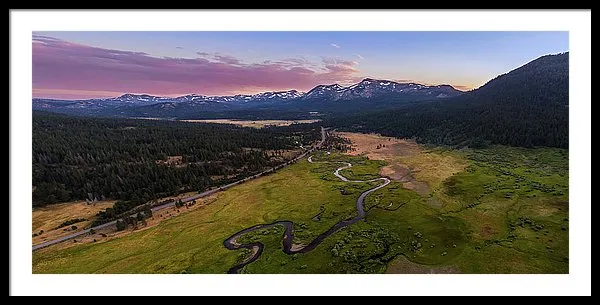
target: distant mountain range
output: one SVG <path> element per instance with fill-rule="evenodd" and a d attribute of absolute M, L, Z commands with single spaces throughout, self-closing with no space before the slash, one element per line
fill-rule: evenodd
<path fill-rule="evenodd" d="M 193 118 L 233 116 L 239 116 L 240 111 L 252 113 L 268 113 L 274 111 L 280 111 L 297 116 L 321 115 L 325 113 L 340 113 L 365 109 L 377 109 L 388 108 L 400 103 L 442 99 L 458 96 L 464 93 L 448 85 L 429 86 L 413 83 L 401 83 L 385 80 L 367 78 L 356 84 L 345 87 L 338 84 L 328 85 L 319 85 L 304 94 L 296 90 L 267 92 L 252 95 L 208 96 L 194 94 L 177 97 L 163 97 L 144 94 L 140 95 L 128 94 L 113 98 L 77 100 L 33 99 L 33 109 L 69 114 L 103 116 L 184 118 Z"/>

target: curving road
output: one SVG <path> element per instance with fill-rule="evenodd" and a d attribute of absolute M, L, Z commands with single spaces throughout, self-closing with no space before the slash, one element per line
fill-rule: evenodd
<path fill-rule="evenodd" d="M 295 158 L 287 162 L 270 169 L 246 178 L 234 182 L 223 186 L 181 199 L 182 202 L 187 202 L 211 195 L 220 191 L 230 188 L 234 186 L 276 171 L 284 167 L 292 164 L 296 162 L 300 159 L 311 153 L 316 149 L 321 147 L 324 143 L 326 138 L 326 129 L 321 126 L 321 140 L 313 147 L 307 150 Z M 77 232 L 52 240 L 43 242 L 32 246 L 32 251 L 47 247 L 59 243 L 87 234 L 92 230 L 97 230 L 115 225 L 116 225 L 116 220 L 110 222 Z M 155 212 L 168 207 L 175 206 L 175 201 L 151 208 L 152 211 Z"/>
<path fill-rule="evenodd" d="M 366 214 L 364 207 L 364 200 L 369 194 L 386 186 L 390 183 L 389 179 L 384 177 L 367 180 L 350 180 L 340 174 L 340 171 L 352 167 L 352 163 L 342 162 L 325 162 L 327 161 L 317 162 L 312 160 L 312 155 L 307 159 L 311 163 L 341 163 L 345 165 L 336 169 L 334 175 L 346 182 L 366 183 L 381 180 L 383 183 L 362 193 L 358 198 L 356 202 L 357 216 L 347 220 L 342 220 L 323 233 L 318 236 L 306 246 L 293 245 L 293 222 L 285 220 L 281 221 L 277 221 L 269 224 L 262 224 L 247 228 L 236 233 L 224 241 L 224 246 L 230 250 L 237 250 L 243 248 L 252 250 L 252 255 L 247 259 L 229 269 L 227 273 L 238 273 L 240 269 L 258 259 L 262 253 L 265 245 L 259 242 L 244 244 L 237 243 L 238 238 L 247 233 L 258 230 L 281 225 L 285 228 L 283 240 L 283 252 L 289 255 L 297 253 L 305 253 L 310 251 L 320 244 L 326 238 L 340 229 L 355 223 L 362 219 Z"/>

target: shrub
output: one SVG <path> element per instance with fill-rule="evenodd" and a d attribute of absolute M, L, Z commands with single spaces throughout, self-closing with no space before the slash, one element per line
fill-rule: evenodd
<path fill-rule="evenodd" d="M 82 218 L 76 218 L 74 219 L 70 219 L 62 223 L 56 227 L 54 228 L 57 229 L 71 225 L 72 225 L 76 223 L 85 221 L 88 219 Z M 43 233 L 43 229 L 41 232 Z"/>
<path fill-rule="evenodd" d="M 121 231 L 125 229 L 126 227 L 126 226 L 125 222 L 121 219 L 118 219 L 116 223 L 117 231 Z"/>

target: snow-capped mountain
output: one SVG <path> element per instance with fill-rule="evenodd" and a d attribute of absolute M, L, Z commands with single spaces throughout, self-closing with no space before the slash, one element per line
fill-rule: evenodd
<path fill-rule="evenodd" d="M 429 86 L 415 83 L 401 83 L 385 80 L 366 78 L 358 83 L 348 86 L 342 86 L 338 84 L 324 85 L 319 85 L 305 93 L 295 90 L 266 92 L 250 95 L 209 96 L 192 94 L 176 97 L 167 97 L 144 94 L 124 94 L 118 97 L 99 99 L 75 100 L 33 99 L 33 109 L 77 114 L 130 116 L 161 115 L 169 112 L 175 116 L 182 113 L 235 111 L 260 110 L 315 110 L 339 111 L 355 109 L 357 105 L 351 106 L 354 100 L 360 101 L 363 106 L 365 101 L 375 108 L 387 108 L 404 101 L 432 100 L 456 96 L 463 93 L 448 85 Z"/>
<path fill-rule="evenodd" d="M 344 91 L 345 87 L 343 87 L 338 84 L 331 85 L 319 85 L 315 87 L 309 91 L 303 96 L 305 99 L 320 98 L 329 98 L 338 99 L 342 91 Z"/>
<path fill-rule="evenodd" d="M 195 94 L 191 94 L 177 97 L 167 97 L 153 96 L 145 94 L 138 95 L 134 94 L 125 94 L 119 97 L 104 99 L 95 99 L 94 101 L 109 103 L 119 102 L 122 105 L 130 104 L 134 105 L 149 104 L 153 104 L 163 102 L 170 102 L 174 103 L 185 102 L 200 101 L 226 103 L 240 103 L 261 100 L 287 100 L 299 98 L 304 94 L 296 90 L 290 90 L 286 91 L 267 92 L 251 95 L 214 96 L 208 96 Z"/>
<path fill-rule="evenodd" d="M 253 100 L 271 100 L 275 99 L 288 100 L 296 99 L 302 97 L 304 94 L 296 90 L 291 90 L 287 91 L 267 92 L 256 94 L 251 96 Z"/>
<path fill-rule="evenodd" d="M 167 97 L 161 97 L 144 94 L 139 95 L 131 94 L 125 94 L 121 96 L 114 98 L 103 99 L 103 101 L 112 102 L 118 102 L 126 104 L 130 104 L 134 105 L 141 104 L 149 104 L 168 101 L 171 100 Z"/>
<path fill-rule="evenodd" d="M 303 97 L 307 99 L 327 97 L 336 100 L 350 100 L 360 98 L 369 98 L 390 95 L 421 96 L 427 98 L 443 98 L 460 95 L 462 92 L 455 89 L 451 86 L 447 85 L 428 86 L 414 83 L 400 83 L 384 80 L 377 80 L 369 78 L 365 78 L 361 82 L 347 87 L 343 87 L 338 84 L 330 85 L 320 85 L 314 88 Z"/>

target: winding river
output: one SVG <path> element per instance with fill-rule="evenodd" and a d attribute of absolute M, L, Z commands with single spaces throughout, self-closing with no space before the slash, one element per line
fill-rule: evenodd
<path fill-rule="evenodd" d="M 356 202 L 357 215 L 350 219 L 340 221 L 306 245 L 293 244 L 293 222 L 285 220 L 275 222 L 267 224 L 262 224 L 241 230 L 225 240 L 223 245 L 230 250 L 247 249 L 252 250 L 252 255 L 247 259 L 229 269 L 227 273 L 238 273 L 240 269 L 258 259 L 262 253 L 265 245 L 260 242 L 256 242 L 245 244 L 238 243 L 237 239 L 244 234 L 254 231 L 273 227 L 281 224 L 285 229 L 283 240 L 283 252 L 289 255 L 297 253 L 305 253 L 311 251 L 321 243 L 326 238 L 340 229 L 355 223 L 365 217 L 366 213 L 364 209 L 364 200 L 367 195 L 390 184 L 390 179 L 384 177 L 367 180 L 350 180 L 340 174 L 340 171 L 352 167 L 352 163 L 342 162 L 329 162 L 325 161 L 319 162 L 313 161 L 311 155 L 307 162 L 314 163 L 341 163 L 345 165 L 335 170 L 334 175 L 345 182 L 364 183 L 381 180 L 383 183 L 362 193 L 358 198 Z"/>

